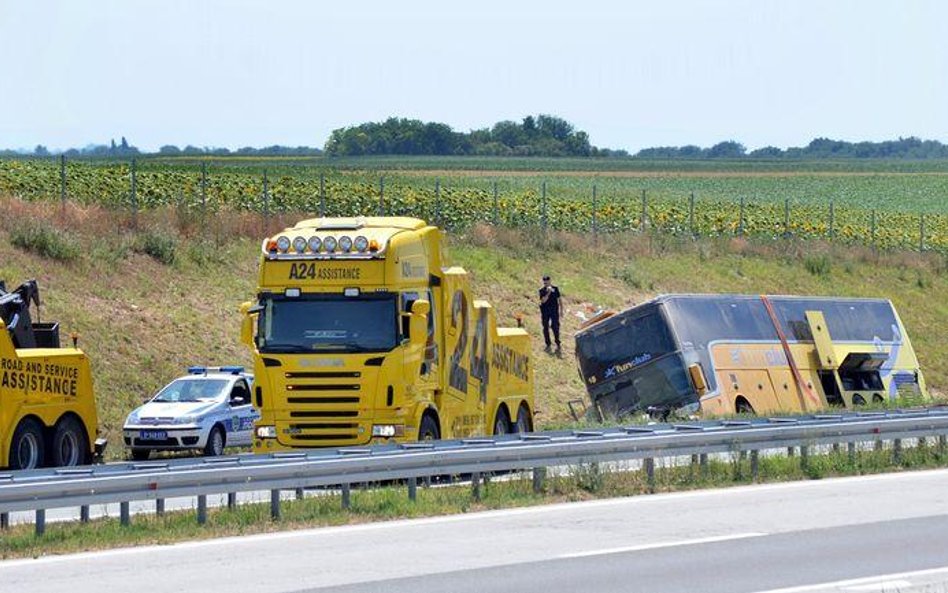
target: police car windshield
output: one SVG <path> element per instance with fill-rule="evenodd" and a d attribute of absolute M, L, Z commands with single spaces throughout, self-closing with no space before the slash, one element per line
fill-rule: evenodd
<path fill-rule="evenodd" d="M 395 294 L 364 294 L 358 297 L 345 297 L 341 295 L 305 295 L 298 298 L 266 297 L 261 300 L 263 309 L 260 315 L 258 333 L 258 351 L 271 353 L 360 352 L 387 352 L 397 345 L 398 321 Z"/>
<path fill-rule="evenodd" d="M 182 378 L 174 381 L 163 389 L 152 401 L 157 402 L 175 403 L 188 402 L 209 401 L 221 396 L 229 381 L 225 379 Z"/>

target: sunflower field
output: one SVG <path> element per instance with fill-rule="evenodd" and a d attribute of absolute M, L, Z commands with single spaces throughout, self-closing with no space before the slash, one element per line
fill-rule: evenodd
<path fill-rule="evenodd" d="M 132 193 L 132 163 L 69 161 L 61 171 L 59 160 L 0 160 L 0 192 L 29 200 L 60 200 L 65 176 L 66 200 L 118 209 L 144 209 L 168 205 L 213 213 L 229 209 L 265 213 L 305 213 L 331 216 L 384 214 L 416 216 L 456 230 L 481 222 L 512 226 L 588 233 L 650 230 L 659 233 L 704 236 L 796 237 L 875 246 L 881 249 L 948 250 L 948 175 L 944 172 L 859 172 L 787 174 L 767 171 L 734 173 L 619 175 L 590 172 L 562 175 L 535 173 L 474 172 L 376 171 L 331 168 L 318 164 L 282 166 L 276 161 L 232 165 L 215 162 L 203 172 L 200 163 L 175 164 L 144 158 L 136 164 Z"/>

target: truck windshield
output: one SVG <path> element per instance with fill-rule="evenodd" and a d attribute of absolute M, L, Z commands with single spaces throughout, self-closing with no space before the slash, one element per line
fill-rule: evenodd
<path fill-rule="evenodd" d="M 261 299 L 262 310 L 259 319 L 257 343 L 259 352 L 274 353 L 351 352 L 383 352 L 391 350 L 397 343 L 397 318 L 396 301 L 394 293 L 356 297 L 344 297 L 340 295 L 305 295 L 299 298 L 265 297 Z"/>

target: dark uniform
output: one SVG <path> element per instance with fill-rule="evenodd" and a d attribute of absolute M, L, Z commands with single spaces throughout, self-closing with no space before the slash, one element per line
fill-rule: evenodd
<path fill-rule="evenodd" d="M 560 335 L 560 305 L 561 294 L 558 288 L 550 283 L 549 277 L 543 277 L 544 286 L 539 289 L 538 293 L 540 301 L 540 306 L 543 334 L 547 350 L 551 349 L 550 329 L 552 329 L 557 351 L 559 352 L 561 348 Z"/>

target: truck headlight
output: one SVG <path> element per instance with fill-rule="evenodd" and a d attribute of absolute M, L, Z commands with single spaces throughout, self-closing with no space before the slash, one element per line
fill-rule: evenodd
<path fill-rule="evenodd" d="M 372 437 L 380 437 L 389 438 L 404 435 L 404 425 L 390 425 L 373 425 L 372 430 Z"/>
<path fill-rule="evenodd" d="M 276 438 L 277 434 L 275 426 L 258 426 L 256 429 L 256 437 L 263 439 L 272 439 Z"/>

